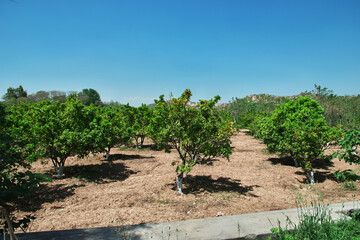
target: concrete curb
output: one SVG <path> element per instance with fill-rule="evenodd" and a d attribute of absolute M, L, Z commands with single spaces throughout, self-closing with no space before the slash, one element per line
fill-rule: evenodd
<path fill-rule="evenodd" d="M 134 240 L 153 239 L 174 239 L 178 240 L 187 239 L 265 239 L 271 234 L 270 228 L 277 227 L 280 222 L 282 226 L 286 226 L 286 218 L 290 219 L 294 223 L 298 224 L 298 213 L 299 209 L 286 209 L 282 210 L 218 217 L 171 222 L 155 223 L 127 226 L 84 229 L 65 230 L 59 231 L 37 232 L 16 235 L 19 240 L 95 240 L 130 239 Z M 360 208 L 360 201 L 327 205 L 331 213 L 333 219 L 336 220 L 343 216 L 339 211 L 346 211 Z M 313 208 L 307 208 L 310 212 Z"/>

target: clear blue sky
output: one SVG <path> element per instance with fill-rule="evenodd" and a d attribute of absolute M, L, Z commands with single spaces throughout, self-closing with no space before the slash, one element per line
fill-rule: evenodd
<path fill-rule="evenodd" d="M 113 100 L 134 105 L 151 102 L 161 94 L 177 96 L 188 87 L 193 91 L 193 101 L 210 98 L 218 94 L 222 97 L 222 102 L 228 102 L 234 97 L 243 97 L 250 94 L 265 93 L 279 95 L 294 95 L 306 90 L 312 90 L 315 83 L 333 90 L 338 95 L 360 94 L 360 0 L 286 0 L 282 1 L 266 0 L 150 0 L 139 1 L 135 0 L 0 0 L 0 95 L 5 94 L 7 88 L 22 85 L 30 94 L 40 90 L 79 91 L 85 88 L 93 88 L 99 92 L 103 101 Z"/>

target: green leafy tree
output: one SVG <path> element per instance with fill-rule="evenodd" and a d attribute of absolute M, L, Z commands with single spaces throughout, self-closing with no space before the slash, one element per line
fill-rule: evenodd
<path fill-rule="evenodd" d="M 148 134 L 148 128 L 150 124 L 150 121 L 152 117 L 153 110 L 144 104 L 137 108 L 129 105 L 130 104 L 125 104 L 127 105 L 121 105 L 120 108 L 119 108 L 124 117 L 125 123 L 132 128 L 132 137 L 135 141 L 135 144 L 137 149 L 142 147 L 145 138 Z"/>
<path fill-rule="evenodd" d="M 78 94 L 78 98 L 82 101 L 84 105 L 88 106 L 91 104 L 93 104 L 97 106 L 102 104 L 101 100 L 100 95 L 96 90 L 89 88 L 91 89 L 84 89 Z"/>
<path fill-rule="evenodd" d="M 94 117 L 93 112 L 89 111 L 74 95 L 70 95 L 65 103 L 61 103 L 57 101 L 53 102 L 48 100 L 33 104 L 29 103 L 24 103 L 11 107 L 13 121 L 16 125 L 14 131 L 17 138 L 27 143 L 23 151 L 28 153 L 28 159 L 34 161 L 40 158 L 51 159 L 57 172 L 57 177 L 61 178 L 63 171 L 65 162 L 68 157 L 76 155 L 80 157 L 86 156 L 93 150 L 92 139 L 92 135 L 89 126 Z"/>
<path fill-rule="evenodd" d="M 360 95 L 356 96 L 338 96 L 334 94 L 332 90 L 315 84 L 315 89 L 309 92 L 301 93 L 301 95 L 308 95 L 319 103 L 323 107 L 324 111 L 324 116 L 329 126 L 336 126 L 345 129 L 355 129 L 359 127 L 359 122 L 356 122 L 356 119 L 359 119 L 360 113 L 360 108 L 358 107 L 360 103 Z"/>
<path fill-rule="evenodd" d="M 311 93 L 314 94 L 319 97 L 325 97 L 333 95 L 333 91 L 325 87 L 321 87 L 320 85 L 314 84 L 314 86 L 315 90 L 312 90 Z"/>
<path fill-rule="evenodd" d="M 246 97 L 242 99 L 235 98 L 226 108 L 229 112 L 233 119 L 237 128 L 242 128 L 249 129 L 255 119 L 259 115 L 263 115 L 267 114 L 271 112 L 275 109 L 277 105 L 283 103 L 286 99 L 283 97 L 278 97 L 270 95 L 264 94 L 257 95 L 253 95 Z"/>
<path fill-rule="evenodd" d="M 145 138 L 148 134 L 148 127 L 149 127 L 152 116 L 153 111 L 149 107 L 144 104 L 143 104 L 139 107 L 134 109 L 134 122 L 133 126 L 135 143 L 136 143 L 136 148 L 140 147 L 142 149 L 143 145 Z"/>
<path fill-rule="evenodd" d="M 275 109 L 271 116 L 264 118 L 265 121 L 259 121 L 259 127 L 260 129 L 258 135 L 267 146 L 270 152 L 279 153 L 282 155 L 289 155 L 294 159 L 296 166 L 299 161 L 301 166 L 305 170 L 310 182 L 314 184 L 314 176 L 312 162 L 322 154 L 327 143 L 336 137 L 336 131 L 328 126 L 323 115 L 323 110 L 319 104 L 314 100 L 307 96 L 293 100 L 289 100 Z"/>
<path fill-rule="evenodd" d="M 338 160 L 343 160 L 351 165 L 353 164 L 358 165 L 360 164 L 360 157 L 358 149 L 360 146 L 360 132 L 359 128 L 354 130 L 346 131 L 345 135 L 338 141 L 338 143 L 342 149 L 333 154 L 333 157 L 337 157 L 340 159 Z M 342 171 L 338 170 L 334 172 L 334 174 L 338 180 L 343 182 L 350 181 L 356 181 L 360 179 L 360 177 L 355 173 L 352 170 L 348 169 L 349 170 L 344 170 Z"/>
<path fill-rule="evenodd" d="M 176 169 L 177 175 L 176 180 L 178 193 L 182 194 L 182 182 L 185 174 L 189 173 L 196 163 L 201 163 L 203 159 L 210 157 L 221 156 L 229 158 L 232 152 L 230 137 L 232 136 L 233 132 L 232 122 L 228 121 L 223 121 L 219 112 L 214 105 L 221 99 L 217 95 L 214 99 L 208 100 L 201 100 L 197 107 L 187 106 L 191 96 L 191 92 L 188 88 L 179 98 L 174 98 L 168 101 L 164 101 L 164 95 L 160 96 L 159 100 L 155 100 L 156 105 L 154 109 L 154 114 L 149 127 L 151 137 L 158 146 L 168 152 L 173 148 L 178 152 L 181 162 Z"/>
<path fill-rule="evenodd" d="M 30 171 L 30 166 L 26 159 L 26 155 L 20 150 L 24 147 L 24 143 L 15 139 L 11 136 L 12 130 L 12 123 L 8 120 L 6 111 L 5 110 L 5 106 L 0 103 L 0 210 L 6 215 L 8 211 L 4 210 L 10 205 L 15 205 L 15 200 L 29 196 L 33 191 L 42 181 L 49 180 L 45 175 L 39 174 L 35 174 Z M 23 229 L 27 227 L 30 221 L 34 217 L 26 216 L 25 218 L 19 219 L 8 217 L 6 225 L 11 233 L 14 228 L 22 227 Z"/>
<path fill-rule="evenodd" d="M 131 126 L 126 122 L 126 118 L 121 111 L 110 106 L 108 107 L 96 107 L 90 106 L 90 108 L 93 108 L 96 113 L 94 120 L 90 124 L 91 131 L 94 147 L 94 152 L 106 152 L 106 158 L 108 161 L 109 157 L 111 148 L 115 147 L 115 146 L 128 143 L 132 134 L 133 130 Z"/>
<path fill-rule="evenodd" d="M 129 105 L 130 104 L 126 104 L 124 105 L 112 106 L 115 108 L 119 110 L 121 115 L 122 115 L 125 125 L 131 128 L 131 134 L 132 132 L 131 138 L 136 139 L 136 136 L 134 128 L 136 121 L 135 117 L 136 117 L 137 108 Z"/>
<path fill-rule="evenodd" d="M 27 91 L 25 91 L 21 85 L 17 88 L 13 88 L 11 87 L 7 89 L 7 93 L 2 97 L 4 100 L 14 100 L 20 98 L 26 98 L 27 96 Z"/>
<path fill-rule="evenodd" d="M 54 90 L 53 91 L 49 91 L 49 95 L 53 102 L 58 101 L 61 103 L 65 103 L 67 99 L 67 95 L 66 92 L 62 91 L 58 91 Z"/>
<path fill-rule="evenodd" d="M 134 127 L 136 139 L 135 140 L 136 142 L 136 146 L 138 146 L 142 147 L 144 142 L 145 137 L 148 135 L 148 130 L 151 120 L 153 116 L 153 110 L 144 104 L 141 105 L 141 106 L 137 108 L 137 113 L 135 117 L 136 122 Z"/>
<path fill-rule="evenodd" d="M 39 91 L 34 94 L 30 94 L 28 97 L 29 101 L 36 102 L 38 102 L 49 99 L 50 97 L 50 93 L 46 91 Z"/>
<path fill-rule="evenodd" d="M 357 130 L 352 130 L 347 132 L 344 136 L 338 143 L 341 147 L 341 150 L 334 154 L 334 156 L 339 158 L 339 160 L 343 160 L 351 165 L 352 164 L 356 164 L 356 165 L 360 164 L 360 158 L 358 149 L 360 145 L 360 129 L 355 129 Z"/>
<path fill-rule="evenodd" d="M 255 115 L 253 120 L 250 124 L 248 128 L 253 136 L 257 139 L 262 139 L 262 132 L 264 124 L 267 122 L 267 118 L 272 115 L 271 114 L 271 113 L 259 113 Z"/>

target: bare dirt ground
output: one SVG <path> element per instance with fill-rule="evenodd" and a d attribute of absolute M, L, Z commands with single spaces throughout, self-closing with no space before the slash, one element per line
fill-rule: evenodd
<path fill-rule="evenodd" d="M 175 188 L 176 164 L 180 159 L 175 151 L 169 154 L 162 151 L 155 151 L 147 147 L 141 150 L 126 150 L 112 149 L 112 164 L 104 160 L 102 154 L 83 159 L 71 158 L 67 160 L 64 173 L 64 178 L 47 183 L 42 189 L 36 192 L 35 197 L 27 199 L 15 213 L 18 217 L 29 213 L 37 217 L 31 224 L 30 231 L 43 231 L 113 226 L 172 221 L 198 218 L 213 217 L 219 212 L 229 215 L 284 209 L 296 207 L 294 189 L 301 193 L 305 194 L 308 190 L 305 176 L 301 168 L 295 168 L 292 160 L 275 155 L 267 154 L 265 145 L 242 131 L 232 138 L 234 150 L 230 160 L 222 159 L 213 159 L 202 165 L 196 165 L 190 173 L 184 180 L 183 190 L 185 194 L 181 196 L 176 193 Z M 351 191 L 338 184 L 332 174 L 332 170 L 352 168 L 351 166 L 336 159 L 331 163 L 315 163 L 315 179 L 318 183 L 313 188 L 322 194 L 325 203 L 337 203 L 347 201 L 360 200 L 359 190 Z M 32 168 L 38 172 L 48 173 L 54 177 L 53 167 L 50 163 L 43 165 L 35 163 Z M 335 152 L 331 148 L 327 153 Z M 359 189 L 359 184 L 355 185 Z"/>

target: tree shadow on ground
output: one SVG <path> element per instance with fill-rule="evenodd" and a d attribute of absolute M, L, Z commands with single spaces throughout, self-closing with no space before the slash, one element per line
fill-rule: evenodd
<path fill-rule="evenodd" d="M 338 182 L 337 181 L 337 180 L 333 173 L 331 171 L 327 170 L 323 171 L 314 169 L 314 178 L 316 183 L 322 183 L 326 181 L 328 179 L 332 181 Z M 295 174 L 299 175 L 304 176 L 303 180 L 302 181 L 298 180 L 299 182 L 304 184 L 309 183 L 310 183 L 308 179 L 307 178 L 305 171 L 296 171 Z"/>
<path fill-rule="evenodd" d="M 233 152 L 245 153 L 250 152 L 256 152 L 259 150 L 249 149 L 235 149 Z"/>
<path fill-rule="evenodd" d="M 314 169 L 321 169 L 328 170 L 329 168 L 334 166 L 334 164 L 331 160 L 331 157 L 329 156 L 324 156 L 312 162 L 312 165 Z"/>
<path fill-rule="evenodd" d="M 211 176 L 195 176 L 189 175 L 184 178 L 183 183 L 183 193 L 186 194 L 190 193 L 197 194 L 205 192 L 209 192 L 213 193 L 220 192 L 234 192 L 245 195 L 250 191 L 253 191 L 254 187 L 259 187 L 258 185 L 246 186 L 242 186 L 240 180 L 220 177 L 217 179 L 212 179 Z M 172 190 L 176 190 L 176 184 L 170 184 L 173 186 Z M 257 195 L 249 193 L 252 197 L 258 197 Z"/>
<path fill-rule="evenodd" d="M 152 156 L 143 156 L 136 154 L 129 155 L 127 154 L 112 154 L 109 156 L 109 160 L 105 160 L 111 162 L 111 161 L 122 160 L 129 160 L 140 159 L 151 158 L 155 158 Z"/>
<path fill-rule="evenodd" d="M 73 195 L 76 188 L 83 187 L 86 185 L 82 184 L 75 184 L 71 185 L 59 184 L 54 185 L 43 185 L 38 188 L 34 190 L 33 194 L 23 199 L 19 199 L 17 206 L 16 206 L 18 210 L 27 211 L 36 211 L 42 208 L 42 204 L 46 203 L 61 202 L 63 200 Z M 55 208 L 61 208 L 62 204 L 60 203 L 56 206 L 52 206 Z"/>
<path fill-rule="evenodd" d="M 215 162 L 221 161 L 219 159 L 209 158 L 204 158 L 206 159 L 201 159 L 199 162 L 199 164 L 205 165 L 212 166 L 214 165 L 214 161 Z"/>
<path fill-rule="evenodd" d="M 280 164 L 286 166 L 291 166 L 295 167 L 295 164 L 293 159 L 289 156 L 279 156 L 281 157 L 269 158 L 268 161 L 270 161 L 273 165 L 277 165 Z"/>
<path fill-rule="evenodd" d="M 81 165 L 65 166 L 64 171 L 63 178 L 76 178 L 83 181 L 94 182 L 101 184 L 113 182 L 118 181 L 122 181 L 126 179 L 131 175 L 138 173 L 132 170 L 131 170 L 122 163 L 108 163 L 104 162 L 101 164 Z M 47 174 L 56 173 L 51 171 L 51 172 Z"/>
<path fill-rule="evenodd" d="M 162 151 L 162 149 L 157 147 L 155 144 L 145 144 L 140 148 L 146 150 L 158 151 Z"/>
<path fill-rule="evenodd" d="M 334 166 L 334 163 L 326 156 L 322 157 L 324 158 L 317 159 L 311 163 L 314 169 L 323 169 L 328 170 L 329 168 Z M 281 156 L 279 157 L 273 158 L 269 158 L 268 161 L 269 161 L 274 165 L 280 164 L 286 166 L 290 166 L 295 167 L 295 164 L 293 158 L 289 156 Z"/>
<path fill-rule="evenodd" d="M 138 147 L 138 149 L 137 149 L 135 144 L 127 146 L 124 148 L 120 147 L 120 150 L 125 151 L 141 151 L 139 152 L 144 151 L 162 151 L 162 149 L 157 147 L 156 144 L 143 144 L 143 145 Z"/>

